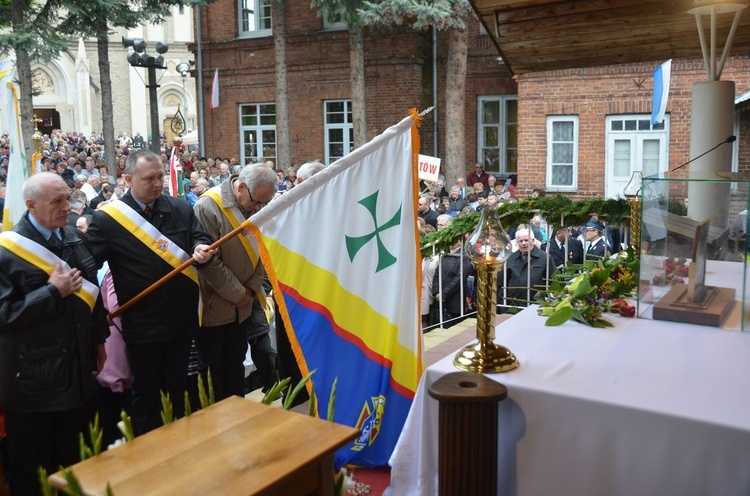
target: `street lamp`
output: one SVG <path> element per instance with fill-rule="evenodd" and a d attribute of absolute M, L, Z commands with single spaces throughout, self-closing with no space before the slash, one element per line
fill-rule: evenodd
<path fill-rule="evenodd" d="M 185 119 L 189 115 L 187 101 L 187 97 L 185 89 L 186 83 L 186 78 L 188 74 L 192 69 L 194 63 L 192 60 L 187 62 L 180 62 L 176 67 L 176 71 L 181 75 L 182 79 L 182 84 L 183 106 L 185 114 Z"/>
<path fill-rule="evenodd" d="M 161 42 L 156 42 L 155 49 L 159 55 L 155 57 L 148 55 L 145 50 L 147 44 L 145 40 L 138 38 L 130 38 L 122 37 L 122 44 L 124 48 L 132 47 L 134 52 L 129 52 L 127 59 L 131 66 L 136 67 L 143 67 L 147 68 L 148 78 L 148 82 L 151 125 L 151 149 L 155 154 L 160 151 L 158 146 L 159 140 L 159 132 L 160 126 L 159 121 L 158 110 L 157 89 L 159 86 L 156 81 L 156 69 L 165 69 L 163 54 L 167 52 L 169 48 L 168 44 Z"/>

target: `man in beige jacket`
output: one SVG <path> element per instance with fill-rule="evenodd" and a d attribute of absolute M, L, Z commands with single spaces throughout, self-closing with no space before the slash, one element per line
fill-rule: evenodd
<path fill-rule="evenodd" d="M 199 354 L 202 360 L 210 369 L 217 401 L 232 395 L 244 396 L 244 360 L 249 338 L 253 360 L 261 374 L 264 387 L 276 380 L 268 333 L 269 329 L 262 306 L 265 302 L 262 287 L 265 277 L 265 272 L 259 258 L 256 241 L 250 233 L 243 233 L 222 245 L 211 261 L 199 270 L 200 288 L 203 301 L 203 316 L 197 339 Z M 275 193 L 276 174 L 263 165 L 248 165 L 220 185 L 205 192 L 198 200 L 194 208 L 196 216 L 214 241 L 224 236 L 268 203 Z"/>

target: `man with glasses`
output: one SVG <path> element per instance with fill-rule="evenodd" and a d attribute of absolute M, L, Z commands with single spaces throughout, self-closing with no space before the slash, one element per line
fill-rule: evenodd
<path fill-rule="evenodd" d="M 211 372 L 215 395 L 217 401 L 232 395 L 244 396 L 244 359 L 249 341 L 253 361 L 260 373 L 264 389 L 270 388 L 275 381 L 274 355 L 269 336 L 270 329 L 264 313 L 265 299 L 263 288 L 265 272 L 258 253 L 256 240 L 248 233 L 243 233 L 220 246 L 217 256 L 199 270 L 200 288 L 204 303 L 203 318 L 197 340 L 199 355 Z M 205 192 L 196 202 L 195 214 L 215 242 L 236 228 L 246 219 L 268 204 L 275 194 L 276 173 L 264 165 L 255 164 L 244 167 L 239 174 L 233 174 L 225 182 Z"/>

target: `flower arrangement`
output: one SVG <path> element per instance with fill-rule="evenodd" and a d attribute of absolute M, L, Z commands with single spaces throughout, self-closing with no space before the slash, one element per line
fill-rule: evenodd
<path fill-rule="evenodd" d="M 688 263 L 685 258 L 674 258 L 670 257 L 664 260 L 664 273 L 653 277 L 652 283 L 657 286 L 661 286 L 672 285 L 685 282 L 685 277 L 688 277 L 689 272 Z"/>
<path fill-rule="evenodd" d="M 572 319 L 590 326 L 599 328 L 612 327 L 612 323 L 602 317 L 607 312 L 615 313 L 627 317 L 635 317 L 635 307 L 628 304 L 624 299 L 633 295 L 638 285 L 638 260 L 630 250 L 608 259 L 594 261 L 590 260 L 580 265 L 570 265 L 556 272 L 548 290 L 539 292 L 535 297 L 540 306 L 539 314 L 547 318 L 545 325 L 556 326 Z"/>

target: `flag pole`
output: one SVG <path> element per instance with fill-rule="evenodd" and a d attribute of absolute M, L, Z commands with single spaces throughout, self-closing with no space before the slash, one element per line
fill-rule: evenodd
<path fill-rule="evenodd" d="M 106 316 L 110 321 L 120 315 L 161 286 L 196 262 L 192 257 L 180 265 L 145 289 L 140 293 L 124 304 Z M 208 250 L 213 250 L 240 234 L 252 224 L 248 218 L 236 228 L 209 246 Z"/>

